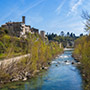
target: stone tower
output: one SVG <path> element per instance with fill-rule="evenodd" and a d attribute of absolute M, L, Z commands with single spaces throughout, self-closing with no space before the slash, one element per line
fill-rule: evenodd
<path fill-rule="evenodd" d="M 22 16 L 22 23 L 26 24 L 25 23 L 25 16 Z"/>
<path fill-rule="evenodd" d="M 45 38 L 45 31 L 40 31 L 40 34 L 42 38 Z"/>

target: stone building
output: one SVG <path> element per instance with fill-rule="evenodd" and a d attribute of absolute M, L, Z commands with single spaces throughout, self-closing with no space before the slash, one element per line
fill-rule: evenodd
<path fill-rule="evenodd" d="M 15 36 L 19 37 L 23 35 L 25 35 L 26 32 L 31 32 L 31 26 L 29 25 L 25 25 L 25 16 L 22 16 L 22 22 L 8 22 L 2 25 L 1 27 L 6 28 L 8 30 L 9 34 Z"/>
<path fill-rule="evenodd" d="M 40 31 L 40 34 L 42 38 L 45 38 L 45 31 Z"/>
<path fill-rule="evenodd" d="M 39 34 L 39 30 L 35 28 L 32 27 L 31 29 L 31 33 L 34 34 Z"/>
<path fill-rule="evenodd" d="M 23 37 L 21 36 L 26 37 L 26 33 L 37 34 L 39 34 L 39 30 L 35 28 L 32 27 L 32 29 L 30 25 L 26 25 L 25 22 L 25 16 L 22 16 L 22 22 L 11 22 L 11 21 L 6 23 L 1 26 L 3 28 L 7 29 L 10 36 L 11 35 L 12 36 Z M 43 39 L 47 39 L 47 37 L 45 35 L 45 31 L 40 31 L 40 35 Z"/>
<path fill-rule="evenodd" d="M 45 41 L 49 40 L 48 39 L 45 34 L 45 31 L 40 31 L 40 35 L 43 40 Z"/>

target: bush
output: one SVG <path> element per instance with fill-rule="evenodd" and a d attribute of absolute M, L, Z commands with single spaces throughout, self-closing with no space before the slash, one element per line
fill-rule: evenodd
<path fill-rule="evenodd" d="M 5 52 L 5 48 L 4 44 L 0 41 L 0 53 L 4 53 Z"/>
<path fill-rule="evenodd" d="M 84 77 L 85 85 L 85 90 L 89 90 L 90 88 L 90 36 L 86 36 L 82 37 L 76 40 L 75 43 L 75 48 L 74 53 L 75 55 L 80 57 L 81 55 L 80 61 L 82 64 L 83 71 L 85 74 L 85 79 Z"/>

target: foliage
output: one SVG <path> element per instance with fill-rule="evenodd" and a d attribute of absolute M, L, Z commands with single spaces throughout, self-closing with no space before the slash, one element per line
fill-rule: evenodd
<path fill-rule="evenodd" d="M 0 41 L 0 53 L 4 53 L 5 52 L 5 48 L 4 44 Z"/>
<path fill-rule="evenodd" d="M 8 34 L 8 30 L 4 28 L 1 28 L 0 26 L 0 35 L 7 34 Z"/>
<path fill-rule="evenodd" d="M 85 73 L 85 77 L 84 77 L 86 85 L 85 83 L 85 90 L 90 90 L 90 36 L 84 36 L 80 38 L 75 41 L 75 47 L 74 54 L 77 56 L 81 57 L 80 60 L 81 64 L 82 62 L 83 73 Z"/>
<path fill-rule="evenodd" d="M 88 31 L 90 35 L 90 16 L 88 12 L 87 11 L 83 11 L 82 16 L 82 18 L 86 20 L 85 25 L 85 29 L 87 33 Z"/>
<path fill-rule="evenodd" d="M 69 43 L 70 48 L 72 45 L 72 41 L 73 43 L 75 39 L 76 40 L 78 37 L 74 35 L 76 34 L 71 33 L 71 35 L 68 31 L 66 37 L 63 31 L 61 31 L 60 35 L 54 34 L 55 33 L 49 34 L 47 34 L 48 39 L 52 41 L 57 41 L 58 43 L 62 42 L 63 46 L 63 47 L 67 47 L 67 43 Z"/>
<path fill-rule="evenodd" d="M 3 34 L 0 39 L 0 49 L 1 49 L 0 53 L 0 57 L 1 59 L 4 58 L 10 58 L 18 55 L 29 54 L 30 54 L 30 57 L 24 58 L 20 60 L 20 61 L 16 63 L 12 63 L 11 65 L 6 68 L 8 69 L 3 68 L 3 71 L 1 75 L 0 76 L 0 77 L 2 81 L 5 76 L 10 76 L 10 78 L 14 76 L 18 76 L 18 75 L 23 73 L 24 72 L 30 72 L 31 75 L 31 73 L 33 74 L 34 72 L 34 75 L 36 70 L 40 70 L 41 67 L 48 66 L 48 62 L 50 62 L 52 58 L 53 58 L 57 55 L 61 53 L 63 51 L 63 47 L 60 48 L 59 44 L 58 43 L 53 41 L 49 42 L 48 40 L 44 41 L 42 39 L 38 34 L 33 34 L 27 33 L 27 38 L 22 37 L 20 38 L 12 36 L 6 35 L 8 34 Z M 4 77 L 2 77 L 3 73 L 4 71 Z M 9 77 L 6 78 L 9 79 Z M 2 46 L 2 50 L 1 48 Z"/>

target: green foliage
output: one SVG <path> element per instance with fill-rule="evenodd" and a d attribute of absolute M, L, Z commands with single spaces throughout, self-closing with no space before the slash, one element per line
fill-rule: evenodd
<path fill-rule="evenodd" d="M 7 73 L 3 71 L 5 70 L 0 69 L 0 81 L 4 82 L 2 81 L 7 82 L 10 80 L 10 75 Z"/>
<path fill-rule="evenodd" d="M 4 53 L 5 52 L 5 48 L 4 44 L 0 41 L 0 53 Z"/>
<path fill-rule="evenodd" d="M 52 41 L 57 41 L 58 43 L 62 42 L 63 47 L 66 47 L 68 42 L 71 47 L 72 45 L 71 41 L 74 42 L 74 40 L 75 40 L 79 37 L 74 36 L 76 35 L 72 33 L 70 34 L 69 35 L 69 31 L 66 36 L 64 36 L 64 32 L 62 30 L 61 35 L 53 34 L 53 33 L 48 35 L 47 33 L 47 35 L 48 39 Z"/>
<path fill-rule="evenodd" d="M 89 90 L 90 88 L 90 36 L 84 36 L 80 38 L 75 41 L 75 49 L 74 53 L 75 55 L 80 57 L 80 60 L 82 64 L 83 70 L 84 74 L 85 72 L 85 78 L 84 76 L 85 80 L 85 84 L 86 82 L 85 86 L 85 90 Z"/>
<path fill-rule="evenodd" d="M 0 41 L 0 56 L 1 60 L 3 58 L 10 58 L 18 55 L 29 54 L 30 54 L 30 57 L 24 58 L 22 58 L 19 62 L 15 63 L 6 69 L 5 68 L 0 76 L 0 79 L 3 80 L 6 75 L 8 77 L 4 79 L 9 79 L 8 75 L 9 76 L 11 77 L 15 75 L 16 77 L 19 73 L 20 75 L 20 72 L 30 72 L 31 75 L 31 73 L 33 74 L 34 72 L 34 75 L 36 71 L 41 69 L 41 67 L 46 66 L 48 66 L 48 62 L 57 55 L 61 53 L 63 50 L 63 48 L 60 48 L 59 44 L 58 43 L 53 41 L 49 42 L 47 39 L 47 41 L 43 41 L 41 37 L 39 35 L 35 34 L 36 35 L 28 33 L 27 34 L 27 38 L 22 38 L 24 37 L 20 38 L 16 37 L 7 35 L 5 34 L 1 36 Z M 4 76 L 4 77 L 2 76 L 3 74 Z M 4 75 L 3 73 L 4 71 Z M 10 68 L 11 67 L 13 68 Z"/>
<path fill-rule="evenodd" d="M 4 28 L 1 28 L 0 26 L 0 35 L 8 34 L 8 30 Z"/>

